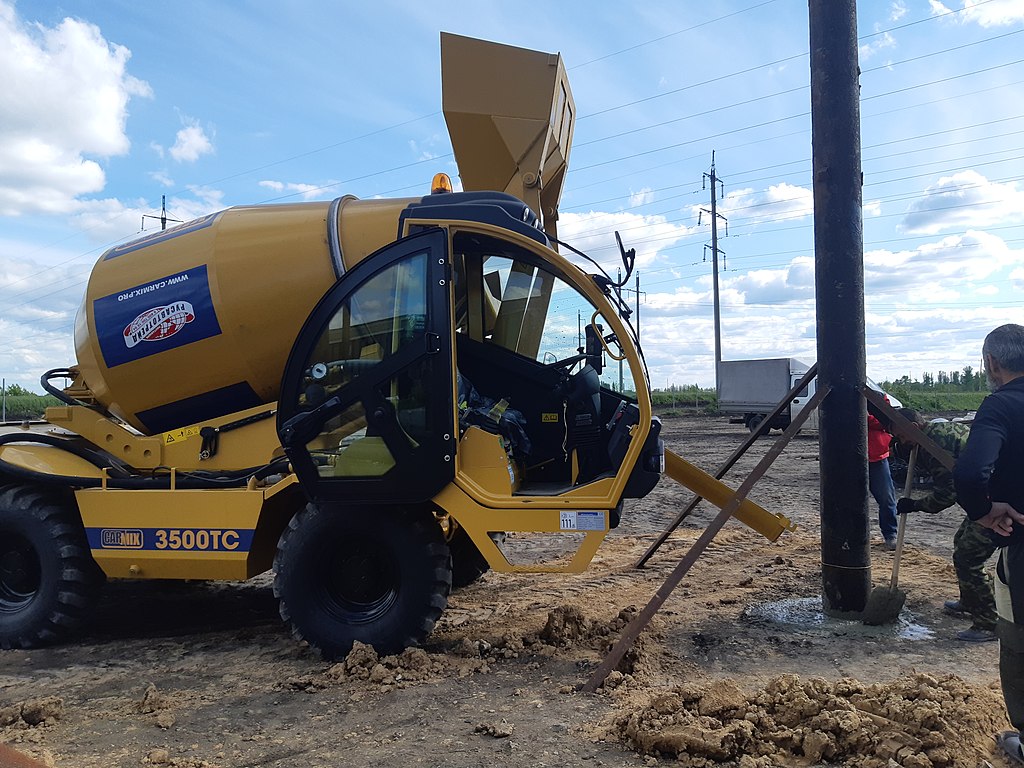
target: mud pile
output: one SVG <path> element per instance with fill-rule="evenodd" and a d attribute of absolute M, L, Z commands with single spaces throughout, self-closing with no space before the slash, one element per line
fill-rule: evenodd
<path fill-rule="evenodd" d="M 64 714 L 64 701 L 58 697 L 44 697 L 40 698 L 29 699 L 6 706 L 0 708 L 0 727 L 27 728 L 38 726 L 51 725 L 62 718 Z"/>
<path fill-rule="evenodd" d="M 566 648 L 578 643 L 588 644 L 608 638 L 614 640 L 630 621 L 637 615 L 638 611 L 634 605 L 621 610 L 611 621 L 594 620 L 586 617 L 581 609 L 572 605 L 565 605 L 550 611 L 545 625 L 537 637 L 539 641 L 553 646 Z"/>
<path fill-rule="evenodd" d="M 460 660 L 444 654 L 431 654 L 419 648 L 408 648 L 400 654 L 380 657 L 372 647 L 356 641 L 350 653 L 343 660 L 332 665 L 322 672 L 289 678 L 284 685 L 289 688 L 313 692 L 347 682 L 360 682 L 385 691 L 454 676 L 458 677 L 487 670 L 486 662 L 479 658 Z"/>
<path fill-rule="evenodd" d="M 798 762 L 840 764 L 857 768 L 885 768 L 894 764 L 908 768 L 939 768 L 980 764 L 992 754 L 993 734 L 1007 727 L 1001 695 L 995 689 L 972 686 L 954 675 L 936 677 L 919 673 L 884 684 L 864 684 L 846 677 L 837 681 L 788 675 L 773 678 L 764 688 L 747 695 L 733 680 L 721 680 L 703 685 L 682 685 L 654 697 L 644 705 L 617 717 L 605 737 L 619 740 L 644 753 L 656 756 L 673 756 L 686 768 L 721 766 L 764 768 Z"/>
<path fill-rule="evenodd" d="M 373 648 L 357 641 L 344 659 L 317 673 L 290 677 L 283 687 L 313 692 L 344 683 L 361 683 L 385 692 L 418 684 L 490 671 L 489 663 L 495 660 L 550 656 L 561 650 L 583 647 L 604 653 L 637 611 L 635 607 L 625 608 L 609 621 L 594 620 L 586 617 L 578 607 L 567 605 L 550 611 L 543 629 L 525 634 L 509 633 L 479 637 L 465 636 L 456 641 L 439 644 L 437 653 L 418 648 L 410 648 L 397 655 L 379 656 Z M 636 665 L 642 643 L 638 643 L 636 648 L 619 667 L 628 674 Z"/>

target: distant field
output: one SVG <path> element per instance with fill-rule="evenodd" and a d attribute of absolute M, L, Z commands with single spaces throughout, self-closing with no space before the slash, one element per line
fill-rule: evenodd
<path fill-rule="evenodd" d="M 40 419 L 47 407 L 60 406 L 61 402 L 55 397 L 49 395 L 43 396 L 31 394 L 27 395 L 11 395 L 6 398 L 6 421 L 19 421 Z"/>
<path fill-rule="evenodd" d="M 975 411 L 988 392 L 952 392 L 948 393 L 936 392 L 912 392 L 906 399 L 902 398 L 905 405 L 919 411 L 927 413 L 953 411 Z"/>

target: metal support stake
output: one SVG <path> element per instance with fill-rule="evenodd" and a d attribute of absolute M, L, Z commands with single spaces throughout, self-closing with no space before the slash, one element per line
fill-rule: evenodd
<path fill-rule="evenodd" d="M 715 479 L 721 479 L 728 471 L 746 452 L 761 435 L 769 428 L 773 420 L 785 410 L 793 399 L 815 378 L 817 371 L 817 365 L 815 362 L 775 407 L 772 411 L 716 471 L 714 475 Z M 703 498 L 699 495 L 694 497 L 691 501 L 635 564 L 633 568 L 643 568 L 652 555 L 661 547 L 671 534 L 696 507 Z"/>
<path fill-rule="evenodd" d="M 820 388 L 809 401 L 743 482 L 730 500 L 704 531 L 641 612 L 627 625 L 619 639 L 588 681 L 578 689 L 584 692 L 594 693 L 616 667 L 640 634 L 716 535 L 748 495 L 753 486 L 767 471 L 789 442 L 799 431 L 804 422 L 828 394 L 828 388 Z"/>

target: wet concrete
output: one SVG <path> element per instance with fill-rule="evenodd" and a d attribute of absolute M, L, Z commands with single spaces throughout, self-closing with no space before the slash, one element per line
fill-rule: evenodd
<path fill-rule="evenodd" d="M 825 614 L 821 596 L 792 598 L 776 601 L 756 603 L 743 610 L 743 618 L 756 622 L 776 624 L 784 631 L 823 635 L 874 638 L 892 638 L 904 640 L 926 640 L 934 637 L 934 631 L 920 622 L 916 616 L 905 607 L 894 622 L 877 626 L 870 626 L 855 618 L 836 618 Z"/>

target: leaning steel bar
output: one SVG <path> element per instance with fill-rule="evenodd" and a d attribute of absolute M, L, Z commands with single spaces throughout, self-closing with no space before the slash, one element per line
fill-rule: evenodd
<path fill-rule="evenodd" d="M 888 428 L 891 433 L 912 444 L 920 445 L 924 450 L 934 457 L 948 470 L 952 470 L 954 466 L 954 460 L 953 456 L 928 437 L 924 432 L 905 418 L 885 400 L 883 395 L 877 391 L 865 386 L 862 390 L 870 405 L 876 408 L 889 421 Z"/>
<path fill-rule="evenodd" d="M 791 440 L 799 431 L 804 422 L 828 394 L 829 389 L 825 387 L 819 389 L 740 485 L 732 498 L 721 510 L 689 550 L 641 612 L 627 625 L 619 639 L 588 681 L 578 689 L 584 692 L 594 693 L 620 661 L 672 592 L 727 521 L 738 508 L 755 484 L 767 471 Z"/>
<path fill-rule="evenodd" d="M 769 429 L 771 423 L 810 382 L 817 375 L 817 363 L 814 363 L 777 405 L 774 409 L 714 473 L 715 479 L 721 479 L 765 431 Z M 697 494 L 633 566 L 635 568 L 643 568 L 649 559 L 664 543 L 675 529 L 692 513 L 703 497 Z"/>

